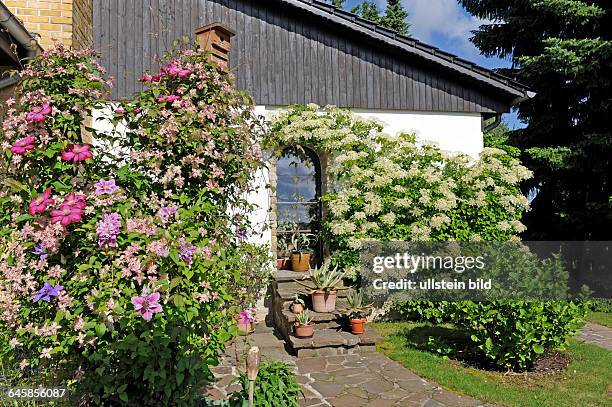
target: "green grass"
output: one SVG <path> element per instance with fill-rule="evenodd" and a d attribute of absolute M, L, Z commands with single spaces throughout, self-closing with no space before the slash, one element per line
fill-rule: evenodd
<path fill-rule="evenodd" d="M 456 361 L 441 357 L 420 349 L 419 345 L 428 334 L 448 336 L 448 327 L 433 327 L 424 323 L 397 322 L 393 323 L 376 323 L 371 325 L 385 338 L 378 346 L 379 350 L 417 374 L 453 391 L 487 402 L 500 404 L 506 406 L 529 407 L 577 407 L 612 406 L 612 352 L 596 346 L 572 341 L 567 351 L 572 361 L 564 372 L 541 374 L 505 374 L 501 372 L 481 370 L 463 365 Z"/>
<path fill-rule="evenodd" d="M 589 312 L 585 318 L 585 320 L 594 323 L 612 328 L 612 313 L 600 312 Z"/>

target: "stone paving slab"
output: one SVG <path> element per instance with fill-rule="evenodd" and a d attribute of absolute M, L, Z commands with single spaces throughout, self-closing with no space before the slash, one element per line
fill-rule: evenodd
<path fill-rule="evenodd" d="M 581 341 L 599 346 L 607 349 L 612 351 L 612 328 L 592 323 L 587 323 L 580 331 L 580 335 L 575 338 Z"/>
<path fill-rule="evenodd" d="M 379 353 L 350 354 L 333 356 L 323 356 L 299 359 L 285 352 L 285 343 L 271 332 L 263 332 L 236 339 L 229 344 L 219 366 L 212 369 L 217 380 L 204 388 L 204 394 L 215 399 L 225 399 L 233 391 L 240 387 L 232 379 L 238 376 L 240 370 L 244 370 L 244 362 L 246 353 L 251 346 L 259 346 L 263 360 L 270 358 L 284 361 L 295 367 L 296 378 L 302 389 L 302 395 L 299 400 L 300 407 L 356 407 L 360 406 L 375 407 L 397 406 L 408 407 L 493 407 L 493 405 L 480 402 L 471 398 L 455 394 L 421 378 L 398 363 Z"/>

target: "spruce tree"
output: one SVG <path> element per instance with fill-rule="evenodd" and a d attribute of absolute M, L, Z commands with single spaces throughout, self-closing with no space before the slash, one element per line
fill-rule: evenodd
<path fill-rule="evenodd" d="M 382 17 L 374 0 L 364 0 L 363 2 L 352 9 L 351 12 L 352 12 L 368 20 L 372 21 L 376 23 L 382 23 Z"/>
<path fill-rule="evenodd" d="M 608 0 L 459 0 L 466 10 L 477 17 L 494 21 L 475 30 L 472 41 L 485 56 L 512 57 L 512 68 L 501 71 L 529 86 L 537 95 L 518 105 L 519 117 L 528 123 L 527 128 L 511 131 L 509 140 L 523 150 L 522 160 L 534 173 L 534 178 L 525 187 L 525 192 L 535 196 L 532 202 L 532 209 L 525 220 L 528 229 L 525 238 L 536 240 L 609 240 L 612 235 L 612 136 L 611 132 L 612 104 L 610 100 L 612 93 L 612 2 Z"/>
<path fill-rule="evenodd" d="M 408 35 L 410 25 L 407 21 L 408 14 L 402 5 L 400 0 L 388 0 L 385 15 L 382 19 L 381 23 L 385 27 L 395 31 L 402 35 Z"/>
<path fill-rule="evenodd" d="M 346 0 L 332 0 L 332 5 L 333 5 L 337 8 L 342 9 L 344 8 L 344 4 Z"/>

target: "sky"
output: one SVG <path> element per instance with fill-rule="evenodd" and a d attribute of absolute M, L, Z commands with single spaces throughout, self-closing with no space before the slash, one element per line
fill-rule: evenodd
<path fill-rule="evenodd" d="M 486 22 L 470 15 L 458 4 L 457 0 L 401 0 L 409 14 L 408 20 L 411 25 L 410 33 L 412 37 L 473 62 L 487 68 L 509 67 L 512 62 L 508 59 L 501 59 L 494 57 L 487 58 L 481 55 L 479 51 L 468 39 L 472 36 L 471 31 L 476 29 L 482 24 Z M 518 120 L 515 113 L 504 114 L 503 118 L 509 125 L 511 129 L 525 126 Z M 359 3 L 359 0 L 347 0 L 346 4 L 348 9 Z M 381 11 L 385 9 L 386 0 L 376 0 Z"/>

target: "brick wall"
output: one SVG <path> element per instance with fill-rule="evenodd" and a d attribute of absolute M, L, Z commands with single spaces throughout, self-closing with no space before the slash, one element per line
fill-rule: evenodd
<path fill-rule="evenodd" d="M 27 30 L 38 35 L 39 44 L 44 48 L 51 46 L 56 41 L 68 46 L 78 48 L 90 46 L 92 41 L 92 0 L 5 0 L 4 3 L 16 17 L 22 21 Z"/>

